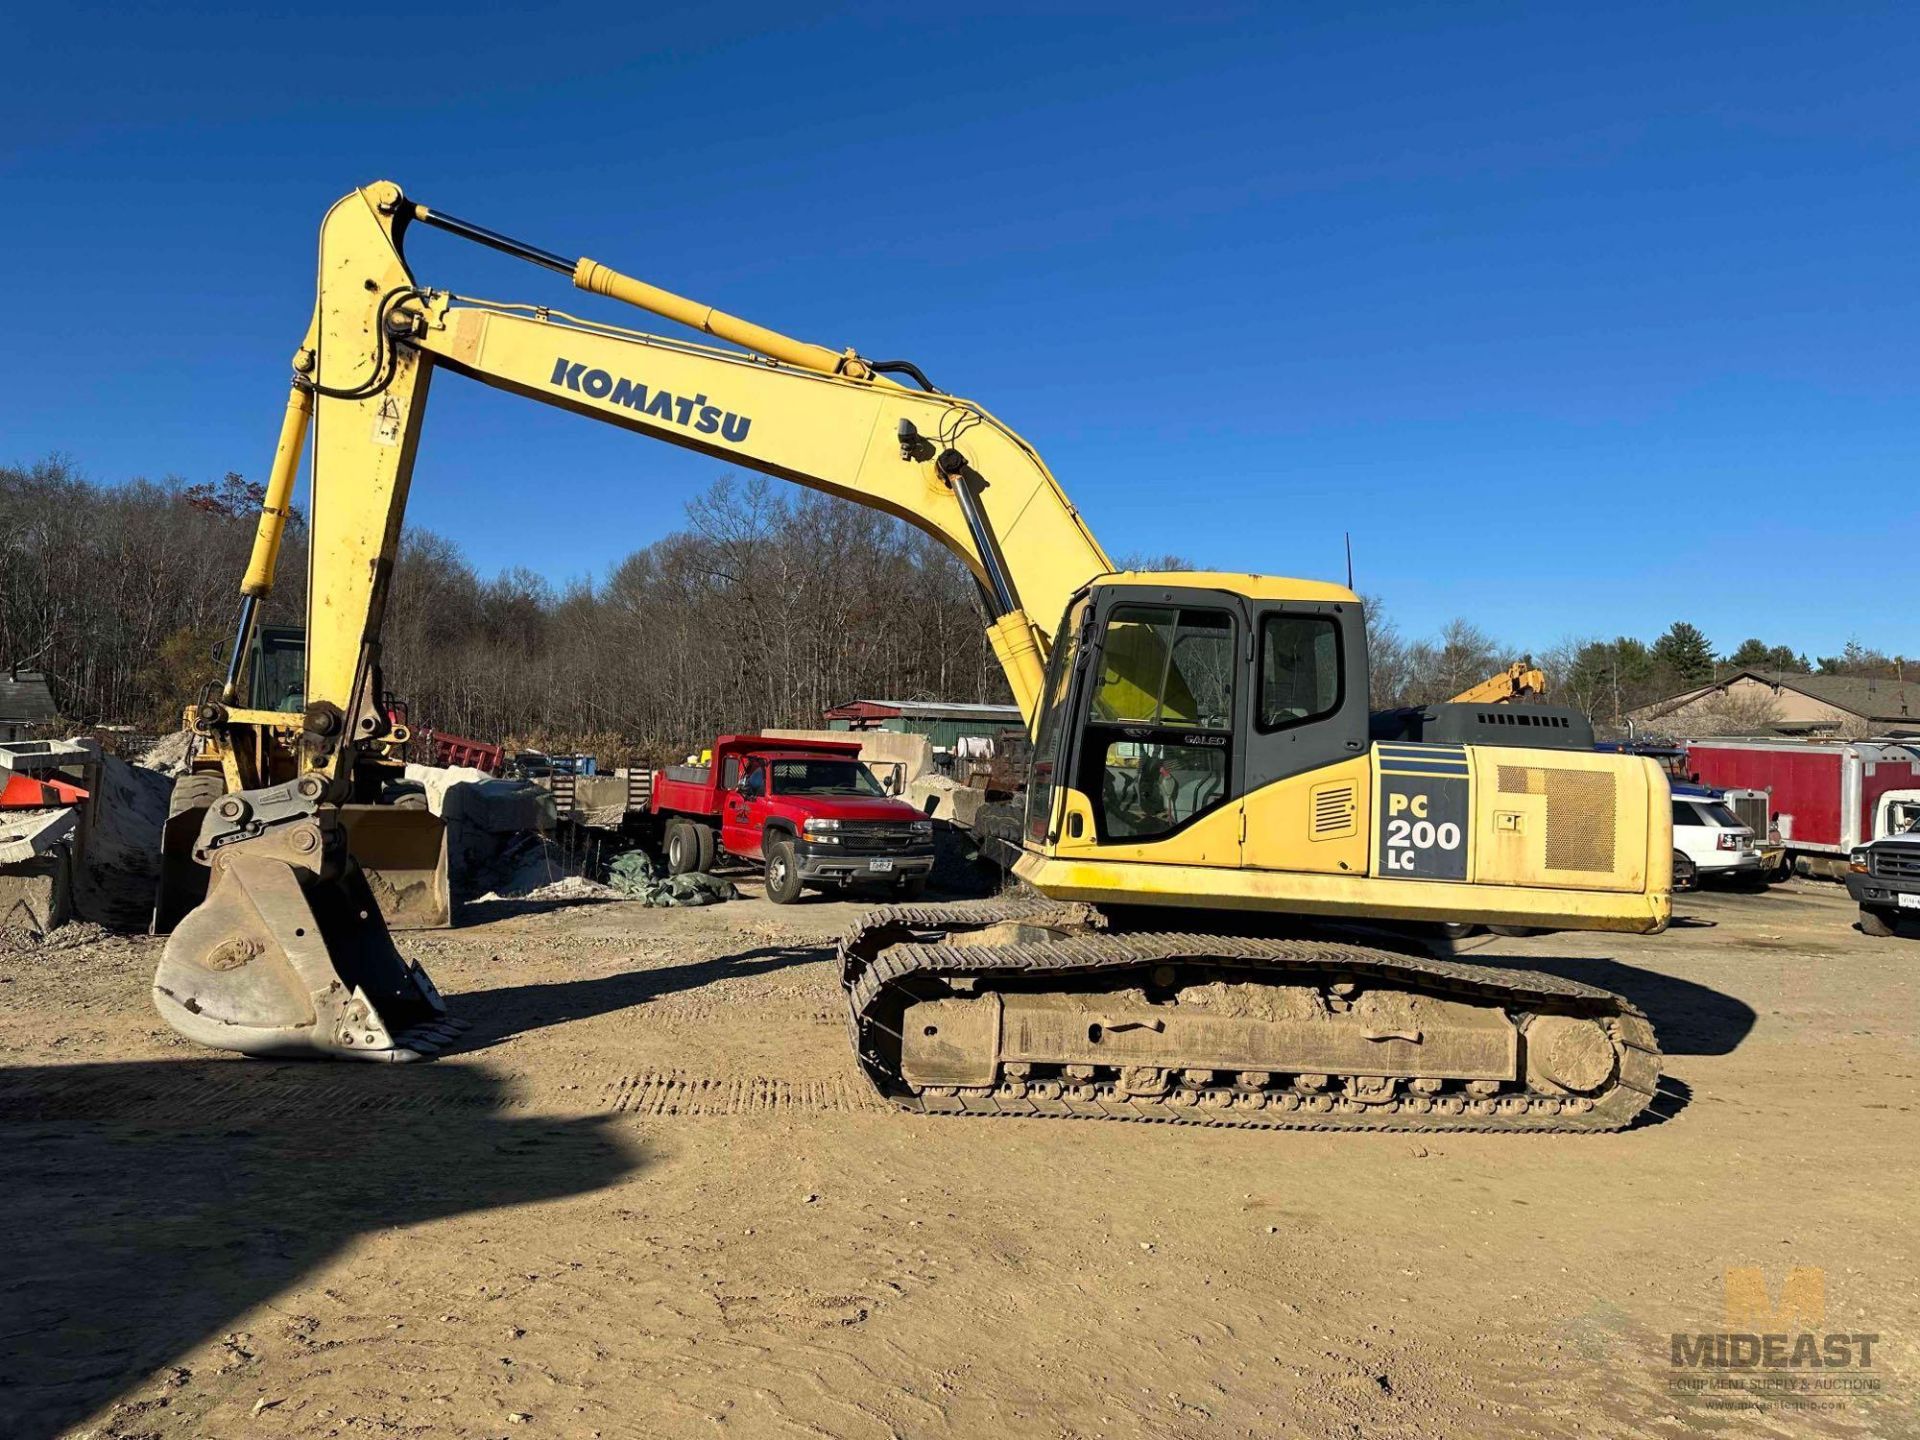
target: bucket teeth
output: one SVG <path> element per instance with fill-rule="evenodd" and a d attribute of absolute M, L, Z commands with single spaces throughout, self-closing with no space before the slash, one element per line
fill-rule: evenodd
<path fill-rule="evenodd" d="M 447 1016 L 446 1003 L 422 964 L 414 962 L 409 967 L 416 989 L 442 1020 Z"/>

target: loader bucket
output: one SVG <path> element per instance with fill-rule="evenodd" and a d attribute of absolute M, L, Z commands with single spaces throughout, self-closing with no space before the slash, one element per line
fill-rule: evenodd
<path fill-rule="evenodd" d="M 339 807 L 351 855 L 362 870 L 390 930 L 446 929 L 451 923 L 447 830 L 443 820 L 425 809 L 385 804 L 353 804 Z"/>
<path fill-rule="evenodd" d="M 207 899 L 179 922 L 167 943 L 152 988 L 157 1010 L 174 1030 L 195 1043 L 271 1058 L 322 1057 L 407 1061 L 425 1058 L 446 1047 L 465 1025 L 448 1017 L 444 1003 L 422 968 L 405 960 L 394 946 L 366 877 L 346 853 L 343 832 L 329 815 L 327 821 L 276 831 L 213 851 Z"/>

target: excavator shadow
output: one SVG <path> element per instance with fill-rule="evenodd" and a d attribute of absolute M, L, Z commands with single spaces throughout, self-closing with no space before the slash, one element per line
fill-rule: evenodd
<path fill-rule="evenodd" d="M 833 953 L 831 946 L 769 945 L 731 955 L 588 979 L 537 983 L 458 993 L 448 999 L 450 1008 L 473 1027 L 457 1042 L 460 1052 L 484 1049 L 519 1034 L 628 1009 L 674 993 L 700 989 L 717 981 L 762 975 L 794 966 L 829 960 Z"/>
<path fill-rule="evenodd" d="M 7 1236 L 7 1265 L 0 1272 L 0 1434 L 22 1440 L 65 1432 L 310 1273 L 357 1236 L 456 1215 L 558 1199 L 606 1187 L 637 1171 L 644 1157 L 599 1117 L 554 1119 L 507 1114 L 501 1081 L 477 1065 L 331 1067 L 208 1059 L 0 1069 L 0 1234 Z M 191 1403 L 186 1392 L 148 1403 Z"/>
<path fill-rule="evenodd" d="M 1499 957 L 1493 963 L 1539 971 L 1603 988 L 1625 997 L 1645 1013 L 1652 1024 L 1664 1055 L 1724 1055 L 1732 1052 L 1752 1029 L 1757 1018 L 1754 1009 L 1738 997 L 1692 981 L 1610 959 L 1526 955 Z"/>

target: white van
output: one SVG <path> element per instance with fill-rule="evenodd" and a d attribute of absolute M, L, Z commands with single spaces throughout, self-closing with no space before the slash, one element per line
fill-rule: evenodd
<path fill-rule="evenodd" d="M 1672 791 L 1672 807 L 1675 890 L 1695 890 L 1705 877 L 1735 879 L 1748 884 L 1765 885 L 1766 877 L 1762 854 L 1752 830 L 1742 822 L 1724 802 L 1720 792 L 1697 786 L 1675 785 Z"/>

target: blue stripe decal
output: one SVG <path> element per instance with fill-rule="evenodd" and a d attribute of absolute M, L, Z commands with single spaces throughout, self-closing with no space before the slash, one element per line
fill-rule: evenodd
<path fill-rule="evenodd" d="M 1412 758 L 1432 757 L 1439 758 L 1465 757 L 1464 745 L 1412 745 L 1383 743 L 1376 747 L 1381 754 Z"/>
<path fill-rule="evenodd" d="M 1470 772 L 1465 766 L 1455 767 L 1437 763 L 1427 764 L 1415 762 L 1395 762 L 1381 765 L 1382 775 L 1445 776 L 1469 778 Z"/>

